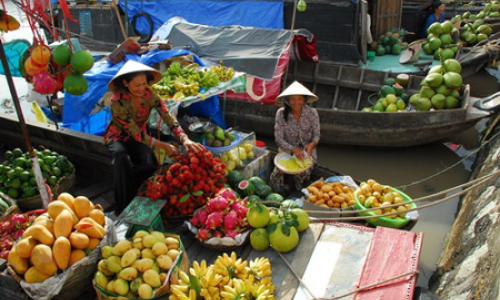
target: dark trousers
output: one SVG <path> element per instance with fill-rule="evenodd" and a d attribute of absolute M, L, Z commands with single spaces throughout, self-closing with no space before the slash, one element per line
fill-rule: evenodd
<path fill-rule="evenodd" d="M 152 175 L 155 171 L 158 164 L 155 156 L 150 148 L 144 144 L 133 140 L 126 141 L 128 142 L 118 141 L 112 142 L 107 146 L 113 158 L 112 162 L 114 178 L 114 193 L 116 208 L 116 215 L 119 215 L 122 211 L 131 201 L 135 197 L 142 182 Z"/>

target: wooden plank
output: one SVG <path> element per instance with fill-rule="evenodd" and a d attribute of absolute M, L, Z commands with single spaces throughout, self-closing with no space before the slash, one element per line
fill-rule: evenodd
<path fill-rule="evenodd" d="M 111 181 L 102 181 L 91 185 L 84 188 L 78 189 L 74 191 L 74 195 L 84 196 L 90 199 L 91 200 L 96 197 L 114 188 Z"/>

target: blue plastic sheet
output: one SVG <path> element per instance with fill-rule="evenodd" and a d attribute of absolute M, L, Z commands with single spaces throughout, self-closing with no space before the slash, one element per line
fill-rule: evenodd
<path fill-rule="evenodd" d="M 142 56 L 136 55 L 126 55 L 125 60 L 117 64 L 113 65 L 106 61 L 102 61 L 95 63 L 93 68 L 84 74 L 89 83 L 87 91 L 82 96 L 74 96 L 66 93 L 63 109 L 63 127 L 95 135 L 103 135 L 106 126 L 110 120 L 103 117 L 99 118 L 94 115 L 90 115 L 91 110 L 95 107 L 96 104 L 108 90 L 108 83 L 128 60 L 134 60 L 150 66 L 172 57 L 192 54 L 186 50 L 157 50 L 146 53 Z M 218 96 L 208 98 L 204 101 L 194 104 L 189 107 L 193 115 L 202 116 L 212 118 L 212 121 L 222 127 L 226 127 L 220 108 Z M 201 65 L 205 64 L 195 55 L 193 55 L 195 62 Z"/>
<path fill-rule="evenodd" d="M 151 1 L 130 0 L 119 2 L 120 8 L 127 13 L 130 23 L 135 15 L 142 12 L 149 14 L 153 22 L 153 33 L 164 23 L 173 17 L 179 16 L 190 22 L 200 24 L 214 26 L 221 26 L 238 25 L 265 28 L 284 29 L 284 23 L 283 17 L 284 7 L 284 2 L 280 1 L 239 1 L 217 0 L 208 1 L 198 0 L 163 0 Z M 143 34 L 147 34 L 150 27 L 145 17 L 137 17 L 136 29 Z"/>
<path fill-rule="evenodd" d="M 20 58 L 24 53 L 30 47 L 30 43 L 26 40 L 22 39 L 16 39 L 3 45 L 10 71 L 13 76 L 21 77 L 19 69 L 19 62 Z M 5 72 L 2 65 L 0 63 L 0 74 L 5 75 Z"/>

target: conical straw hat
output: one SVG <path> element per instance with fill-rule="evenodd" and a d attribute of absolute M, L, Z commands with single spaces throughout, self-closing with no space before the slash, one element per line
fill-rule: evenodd
<path fill-rule="evenodd" d="M 147 72 L 155 79 L 149 84 L 154 84 L 161 80 L 162 76 L 159 71 L 143 64 L 135 61 L 129 60 L 125 64 L 111 80 L 108 85 L 108 89 L 111 91 L 115 91 L 119 88 L 115 84 L 115 80 L 124 75 L 137 72 Z"/>
<path fill-rule="evenodd" d="M 286 97 L 293 95 L 303 95 L 307 97 L 307 103 L 311 103 L 317 101 L 318 99 L 319 98 L 308 89 L 297 81 L 294 81 L 291 85 L 284 90 L 277 98 L 278 101 L 283 102 L 283 99 L 284 101 Z"/>

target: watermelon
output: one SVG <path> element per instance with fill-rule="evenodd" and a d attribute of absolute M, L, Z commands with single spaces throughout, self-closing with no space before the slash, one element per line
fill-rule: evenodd
<path fill-rule="evenodd" d="M 290 209 L 295 208 L 299 208 L 299 206 L 294 200 L 288 199 L 286 200 L 285 200 L 281 203 L 281 207 L 283 208 Z"/>
<path fill-rule="evenodd" d="M 279 207 L 281 203 L 285 200 L 284 199 L 280 194 L 275 193 L 270 193 L 266 198 L 265 197 L 266 201 L 271 201 L 275 202 L 280 203 L 280 204 L 266 204 L 267 206 L 278 207 Z"/>
<path fill-rule="evenodd" d="M 395 95 L 397 96 L 401 96 L 403 93 L 403 88 L 402 86 L 398 84 L 394 84 L 392 87 L 395 91 Z"/>
<path fill-rule="evenodd" d="M 256 194 L 262 198 L 262 199 L 266 199 L 268 195 L 272 193 L 272 191 L 271 187 L 266 184 L 264 185 L 262 185 L 254 186 L 255 195 Z"/>
<path fill-rule="evenodd" d="M 240 182 L 237 187 L 237 192 L 241 195 L 239 196 L 245 197 L 250 196 L 254 194 L 254 187 L 248 180 L 244 180 Z"/>
<path fill-rule="evenodd" d="M 392 78 L 388 77 L 390 78 L 386 78 L 383 83 L 385 85 L 391 86 L 395 84 L 396 84 L 396 79 Z"/>
<path fill-rule="evenodd" d="M 226 177 L 228 182 L 232 187 L 236 187 L 243 179 L 243 178 L 240 172 L 233 170 L 234 171 L 230 171 Z"/>
<path fill-rule="evenodd" d="M 251 177 L 248 181 L 254 185 L 255 186 L 263 185 L 267 185 L 267 183 L 261 178 L 257 176 L 253 176 L 255 177 Z"/>
<path fill-rule="evenodd" d="M 261 200 L 259 196 L 257 195 L 251 195 L 249 196 L 248 197 L 248 202 L 260 202 Z"/>

